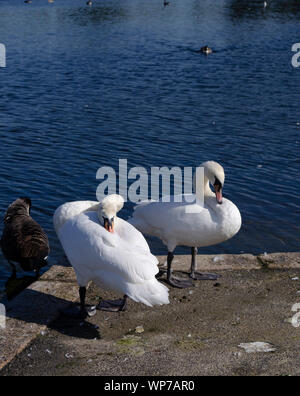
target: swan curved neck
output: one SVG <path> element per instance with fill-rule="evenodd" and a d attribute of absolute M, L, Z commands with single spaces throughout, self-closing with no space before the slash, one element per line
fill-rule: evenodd
<path fill-rule="evenodd" d="M 213 191 L 211 190 L 210 185 L 209 179 L 205 176 L 204 177 L 204 196 L 207 197 L 213 197 L 214 195 Z"/>

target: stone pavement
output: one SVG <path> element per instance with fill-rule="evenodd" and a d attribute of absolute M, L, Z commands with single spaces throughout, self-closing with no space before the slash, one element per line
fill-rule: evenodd
<path fill-rule="evenodd" d="M 151 308 L 130 301 L 127 312 L 117 313 L 98 312 L 96 316 L 84 322 L 73 320 L 60 315 L 59 311 L 78 299 L 78 291 L 73 270 L 67 267 L 53 267 L 37 281 L 7 305 L 7 325 L 5 330 L 0 329 L 0 375 L 111 375 L 115 376 L 152 375 L 238 375 L 300 375 L 300 329 L 297 325 L 297 303 L 300 303 L 300 253 L 280 253 L 257 257 L 250 255 L 198 256 L 201 270 L 218 272 L 223 276 L 218 282 L 204 281 L 196 282 L 193 288 L 183 290 L 171 289 L 170 294 L 171 305 Z M 88 303 L 96 304 L 100 296 L 104 298 L 115 298 L 112 293 L 100 291 L 93 283 L 88 290 Z M 239 345 L 254 342 L 268 343 L 273 352 L 248 352 Z M 190 261 L 189 256 L 175 256 L 174 269 L 183 272 L 187 271 Z M 160 257 L 161 264 L 166 258 Z"/>

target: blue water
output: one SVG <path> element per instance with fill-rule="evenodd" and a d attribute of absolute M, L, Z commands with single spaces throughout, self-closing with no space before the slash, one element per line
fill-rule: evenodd
<path fill-rule="evenodd" d="M 49 264 L 64 264 L 64 256 L 52 226 L 52 215 L 57 206 L 67 201 L 94 199 L 97 186 L 96 171 L 101 166 L 107 165 L 117 168 L 119 158 L 128 158 L 128 166 L 195 166 L 208 159 L 217 160 L 224 165 L 227 174 L 224 195 L 235 202 L 241 210 L 244 223 L 241 232 L 228 243 L 201 250 L 208 253 L 299 251 L 299 173 L 300 115 L 299 104 L 300 70 L 291 67 L 292 45 L 300 40 L 299 31 L 300 5 L 298 1 L 272 1 L 265 11 L 261 1 L 173 0 L 169 7 L 163 8 L 163 0 L 95 0 L 92 8 L 86 7 L 86 0 L 58 0 L 52 5 L 45 0 L 34 0 L 29 6 L 21 0 L 0 0 L 0 41 L 7 47 L 7 67 L 0 70 L 0 209 L 2 218 L 9 203 L 18 197 L 26 195 L 33 199 L 33 217 L 42 224 L 49 236 L 52 250 Z M 4 259 L 0 255 L 0 290 L 10 276 Z M 215 53 L 207 57 L 195 52 L 206 43 L 215 49 Z M 154 253 L 165 253 L 164 247 L 157 240 L 149 240 Z M 132 206 L 128 204 L 121 215 L 126 218 L 131 214 Z"/>

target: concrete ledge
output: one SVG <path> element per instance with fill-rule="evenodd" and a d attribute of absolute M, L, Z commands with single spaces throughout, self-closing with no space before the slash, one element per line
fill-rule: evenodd
<path fill-rule="evenodd" d="M 6 305 L 7 315 L 7 322 L 5 331 L 0 329 L 0 370 L 13 360 L 37 335 L 46 330 L 47 326 L 59 316 L 61 310 L 65 308 L 78 299 L 78 288 L 74 271 L 69 267 L 54 266 L 36 282 L 20 294 L 12 301 Z M 258 256 L 259 257 L 250 254 L 232 255 L 199 255 L 198 260 L 198 266 L 199 270 L 207 271 L 246 270 L 258 270 L 267 268 L 272 270 L 283 269 L 300 269 L 300 252 L 298 253 L 280 253 Z M 191 258 L 192 257 L 176 255 L 173 266 L 174 270 L 189 271 Z M 159 256 L 160 265 L 164 265 L 166 258 L 165 256 Z"/>
<path fill-rule="evenodd" d="M 78 298 L 78 287 L 75 283 L 68 282 L 68 280 L 74 278 L 74 271 L 70 268 L 56 267 L 54 266 L 38 281 L 33 284 L 5 306 L 7 318 L 6 323 L 6 329 L 0 329 L 0 370 L 6 365 L 19 353 L 39 334 L 46 329 L 49 324 L 59 316 L 60 310 L 67 307 Z M 59 280 L 60 275 L 63 277 Z M 65 278 L 61 275 L 65 274 Z"/>
<path fill-rule="evenodd" d="M 46 281 L 57 282 L 62 283 L 60 282 L 69 283 L 75 283 L 77 282 L 76 277 L 76 275 L 72 267 L 58 266 L 54 265 L 56 266 L 53 266 L 39 278 L 39 281 Z"/>
<path fill-rule="evenodd" d="M 231 255 L 233 254 L 225 254 L 221 255 L 198 255 L 198 269 L 203 271 L 220 270 L 233 270 L 248 269 L 246 270 L 255 269 L 261 269 L 262 267 L 256 256 L 249 254 Z M 178 255 L 174 257 L 172 268 L 175 270 L 189 271 L 191 264 L 191 255 Z M 166 265 L 166 256 L 158 256 L 159 261 L 162 266 Z M 299 255 L 300 258 L 300 252 Z"/>
<path fill-rule="evenodd" d="M 271 269 L 289 269 L 296 268 L 294 269 L 300 268 L 300 253 L 296 252 L 294 253 L 276 253 L 258 256 L 257 258 L 263 266 L 268 268 Z"/>

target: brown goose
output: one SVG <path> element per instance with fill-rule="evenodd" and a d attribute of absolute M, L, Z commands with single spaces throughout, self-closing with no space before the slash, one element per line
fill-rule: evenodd
<path fill-rule="evenodd" d="M 32 204 L 30 198 L 19 198 L 9 206 L 4 219 L 4 229 L 1 241 L 1 247 L 4 255 L 13 269 L 13 274 L 16 274 L 16 264 L 19 264 L 24 271 L 35 271 L 38 275 L 40 269 L 47 265 L 47 258 L 50 252 L 49 244 L 47 236 L 39 224 L 32 219 L 30 212 Z"/>

